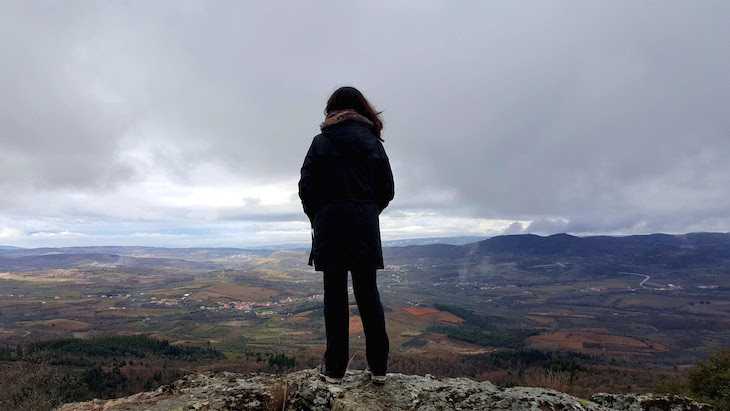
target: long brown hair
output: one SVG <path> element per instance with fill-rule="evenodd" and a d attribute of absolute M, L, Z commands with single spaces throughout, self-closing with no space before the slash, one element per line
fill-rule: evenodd
<path fill-rule="evenodd" d="M 350 109 L 354 110 L 359 114 L 365 117 L 373 123 L 373 127 L 379 140 L 384 141 L 380 136 L 383 125 L 381 117 L 381 112 L 376 111 L 360 91 L 353 87 L 345 86 L 338 89 L 334 92 L 328 100 L 325 110 L 325 116 L 333 111 Z"/>

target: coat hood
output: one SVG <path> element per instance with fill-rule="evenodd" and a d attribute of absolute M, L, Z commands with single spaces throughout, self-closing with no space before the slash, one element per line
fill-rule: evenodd
<path fill-rule="evenodd" d="M 345 154 L 353 156 L 368 156 L 377 145 L 378 139 L 371 126 L 362 122 L 352 121 L 347 121 L 323 128 L 322 134 L 331 140 Z"/>

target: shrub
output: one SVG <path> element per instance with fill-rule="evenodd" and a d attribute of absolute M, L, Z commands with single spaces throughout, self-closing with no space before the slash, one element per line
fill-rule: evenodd
<path fill-rule="evenodd" d="M 0 364 L 0 408 L 4 410 L 31 411 L 41 411 L 48 410 L 64 402 L 79 400 L 84 394 L 84 389 L 78 385 L 78 377 L 67 374 L 64 370 L 53 367 L 46 363 L 31 363 L 19 361 L 11 364 Z"/>
<path fill-rule="evenodd" d="M 709 357 L 707 362 L 698 362 L 689 373 L 687 379 L 689 388 L 692 394 L 698 399 L 709 403 L 721 409 L 730 410 L 730 349 L 723 349 Z"/>
<path fill-rule="evenodd" d="M 730 410 L 730 350 L 723 349 L 709 357 L 707 362 L 697 362 L 689 372 L 686 378 L 678 377 L 666 377 L 661 379 L 655 387 L 657 392 L 686 396 L 693 398 L 699 401 L 708 403 L 715 406 L 720 410 Z"/>

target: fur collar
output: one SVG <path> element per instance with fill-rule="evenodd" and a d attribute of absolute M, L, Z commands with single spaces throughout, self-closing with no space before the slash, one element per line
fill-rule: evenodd
<path fill-rule="evenodd" d="M 329 113 L 326 117 L 325 121 L 320 124 L 320 130 L 330 126 L 346 121 L 355 121 L 364 123 L 372 127 L 374 124 L 370 120 L 363 116 L 359 114 L 354 110 L 350 109 L 346 110 L 340 110 Z"/>

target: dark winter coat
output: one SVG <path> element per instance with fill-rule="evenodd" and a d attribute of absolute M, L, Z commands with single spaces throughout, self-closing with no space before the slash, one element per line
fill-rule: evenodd
<path fill-rule="evenodd" d="M 382 145 L 371 126 L 362 122 L 349 120 L 322 128 L 322 132 L 314 138 L 303 164 L 299 184 L 299 193 L 305 212 L 309 218 L 313 229 L 312 249 L 309 264 L 313 262 L 316 270 L 364 268 L 384 269 L 378 216 L 394 197 L 394 182 L 388 158 Z"/>

